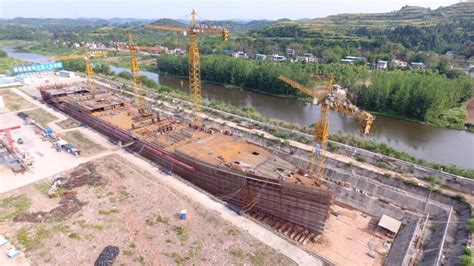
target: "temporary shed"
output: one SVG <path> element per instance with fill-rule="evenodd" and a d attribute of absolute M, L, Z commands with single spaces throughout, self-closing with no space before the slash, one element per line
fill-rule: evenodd
<path fill-rule="evenodd" d="M 401 226 L 401 222 L 400 221 L 393 218 L 384 214 L 381 218 L 378 224 L 378 226 L 379 226 L 392 232 L 395 234 L 397 234 Z"/>

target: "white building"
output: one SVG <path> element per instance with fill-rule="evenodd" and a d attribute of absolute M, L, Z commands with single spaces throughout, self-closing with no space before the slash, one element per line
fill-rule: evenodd
<path fill-rule="evenodd" d="M 384 70 L 386 70 L 388 66 L 388 62 L 387 61 L 379 60 L 377 62 L 377 69 Z"/>
<path fill-rule="evenodd" d="M 283 56 L 276 54 L 272 54 L 271 59 L 272 61 L 279 62 L 283 62 L 287 60 L 288 59 L 284 56 Z"/>
<path fill-rule="evenodd" d="M 411 68 L 414 69 L 425 69 L 425 64 L 421 62 L 411 62 Z"/>
<path fill-rule="evenodd" d="M 259 61 L 262 60 L 262 61 L 266 60 L 267 56 L 263 54 L 256 54 L 255 56 L 255 60 Z"/>
<path fill-rule="evenodd" d="M 302 62 L 313 63 L 318 63 L 319 61 L 319 59 L 311 54 L 312 53 L 304 53 L 303 56 L 296 56 L 296 61 Z"/>
<path fill-rule="evenodd" d="M 246 53 L 243 51 L 239 51 L 235 53 L 234 52 L 232 56 L 236 58 L 243 58 L 247 59 L 248 57 L 247 53 Z"/>
<path fill-rule="evenodd" d="M 69 78 L 71 78 L 75 77 L 75 73 L 71 71 L 61 70 L 59 71 L 58 72 L 58 76 Z"/>
<path fill-rule="evenodd" d="M 396 59 L 397 60 L 392 60 L 391 63 L 394 68 L 406 68 L 408 65 L 409 64 L 405 61 L 400 60 Z"/>

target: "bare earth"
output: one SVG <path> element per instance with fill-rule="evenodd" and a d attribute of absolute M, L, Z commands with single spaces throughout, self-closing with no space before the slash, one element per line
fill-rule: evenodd
<path fill-rule="evenodd" d="M 150 173 L 141 170 L 119 155 L 111 155 L 96 161 L 86 163 L 64 173 L 66 187 L 59 191 L 60 197 L 51 199 L 46 195 L 51 179 L 23 187 L 0 195 L 0 232 L 26 255 L 26 260 L 34 265 L 91 265 L 106 245 L 115 245 L 121 249 L 115 265 L 170 265 L 174 264 L 219 265 L 245 264 L 260 265 L 295 265 L 291 260 L 219 217 L 218 213 L 206 209 L 186 196 L 157 182 Z M 187 209 L 188 220 L 179 220 L 179 214 L 182 209 Z M 43 213 L 20 215 L 26 211 Z M 14 201 L 10 200 L 17 196 L 22 196 Z"/>
<path fill-rule="evenodd" d="M 314 252 L 331 261 L 337 265 L 382 265 L 382 260 L 389 250 L 384 247 L 384 243 L 390 239 L 376 230 L 376 226 L 371 223 L 371 217 L 359 211 L 342 207 L 334 204 L 331 208 L 331 212 L 327 222 L 324 234 L 315 242 L 308 245 Z M 374 258 L 367 255 L 371 249 Z"/>
<path fill-rule="evenodd" d="M 466 121 L 466 123 L 469 123 L 474 124 L 474 99 L 473 99 L 468 103 L 467 107 L 468 115 Z"/>

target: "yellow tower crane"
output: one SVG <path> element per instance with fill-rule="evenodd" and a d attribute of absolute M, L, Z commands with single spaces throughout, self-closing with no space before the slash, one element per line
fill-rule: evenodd
<path fill-rule="evenodd" d="M 189 36 L 189 50 L 188 54 L 189 74 L 189 81 L 191 101 L 193 103 L 194 113 L 194 122 L 197 126 L 201 123 L 199 115 L 202 96 L 201 95 L 200 63 L 200 58 L 197 40 L 197 34 L 220 34 L 225 42 L 228 38 L 229 32 L 226 28 L 196 24 L 196 17 L 197 13 L 193 10 L 191 14 L 191 25 L 187 28 L 165 26 L 154 24 L 149 24 L 144 26 L 145 28 L 150 29 L 173 31 Z"/>
<path fill-rule="evenodd" d="M 141 86 L 141 82 L 139 72 L 139 66 L 137 56 L 137 54 L 139 50 L 138 46 L 135 44 L 131 33 L 129 31 L 128 35 L 128 39 L 131 59 L 131 72 L 133 77 L 134 85 L 134 90 L 136 99 L 136 103 L 139 113 L 144 113 L 144 97 L 142 93 Z"/>
<path fill-rule="evenodd" d="M 85 69 L 87 80 L 88 86 L 91 91 L 95 91 L 95 84 L 93 78 L 93 68 L 91 62 L 91 58 L 106 57 L 105 53 L 101 51 L 89 52 L 88 48 L 85 55 L 72 55 L 55 57 L 51 57 L 46 60 L 51 61 L 57 61 L 74 60 L 81 59 L 85 60 L 86 64 L 86 68 Z"/>
<path fill-rule="evenodd" d="M 321 106 L 320 118 L 315 125 L 314 139 L 315 145 L 315 149 L 312 155 L 311 163 L 309 171 L 309 175 L 317 179 L 318 182 L 324 178 L 324 169 L 325 157 L 321 152 L 326 150 L 329 136 L 329 130 L 328 115 L 329 109 L 334 109 L 352 117 L 353 118 L 361 122 L 361 130 L 364 135 L 369 134 L 374 117 L 369 113 L 360 109 L 349 101 L 345 92 L 333 87 L 333 77 L 331 76 L 324 92 L 319 93 L 296 82 L 283 75 L 279 75 L 279 79 L 296 89 L 306 94 L 315 98 Z"/>

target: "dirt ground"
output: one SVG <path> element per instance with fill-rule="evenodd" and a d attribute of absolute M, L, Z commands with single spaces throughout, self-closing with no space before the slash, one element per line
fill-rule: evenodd
<path fill-rule="evenodd" d="M 150 173 L 144 172 L 118 155 L 111 155 L 97 161 L 85 163 L 63 174 L 66 180 L 57 194 L 62 196 L 51 199 L 46 195 L 51 180 L 43 181 L 0 195 L 0 232 L 26 255 L 26 259 L 33 265 L 91 265 L 106 245 L 115 245 L 121 249 L 115 265 L 184 265 L 231 265 L 236 264 L 251 265 L 295 265 L 292 261 L 221 218 L 217 214 L 206 209 L 186 196 L 155 181 Z M 179 214 L 182 209 L 187 209 L 188 220 L 179 220 Z"/>
<path fill-rule="evenodd" d="M 466 123 L 469 123 L 474 124 L 474 99 L 472 99 L 468 104 L 466 108 L 467 108 L 468 114 L 466 121 Z"/>
<path fill-rule="evenodd" d="M 2 96 L 4 100 L 5 104 L 5 107 L 11 111 L 16 111 L 24 109 L 34 108 L 36 106 L 31 103 L 19 95 L 7 89 L 1 89 L 0 92 L 0 96 Z"/>
<path fill-rule="evenodd" d="M 391 239 L 376 231 L 376 227 L 371 222 L 371 217 L 359 211 L 345 208 L 337 205 L 333 205 L 326 226 L 324 234 L 315 242 L 307 245 L 316 253 L 338 265 L 382 265 L 383 258 L 389 251 L 383 244 Z M 374 258 L 367 255 L 371 249 Z"/>

